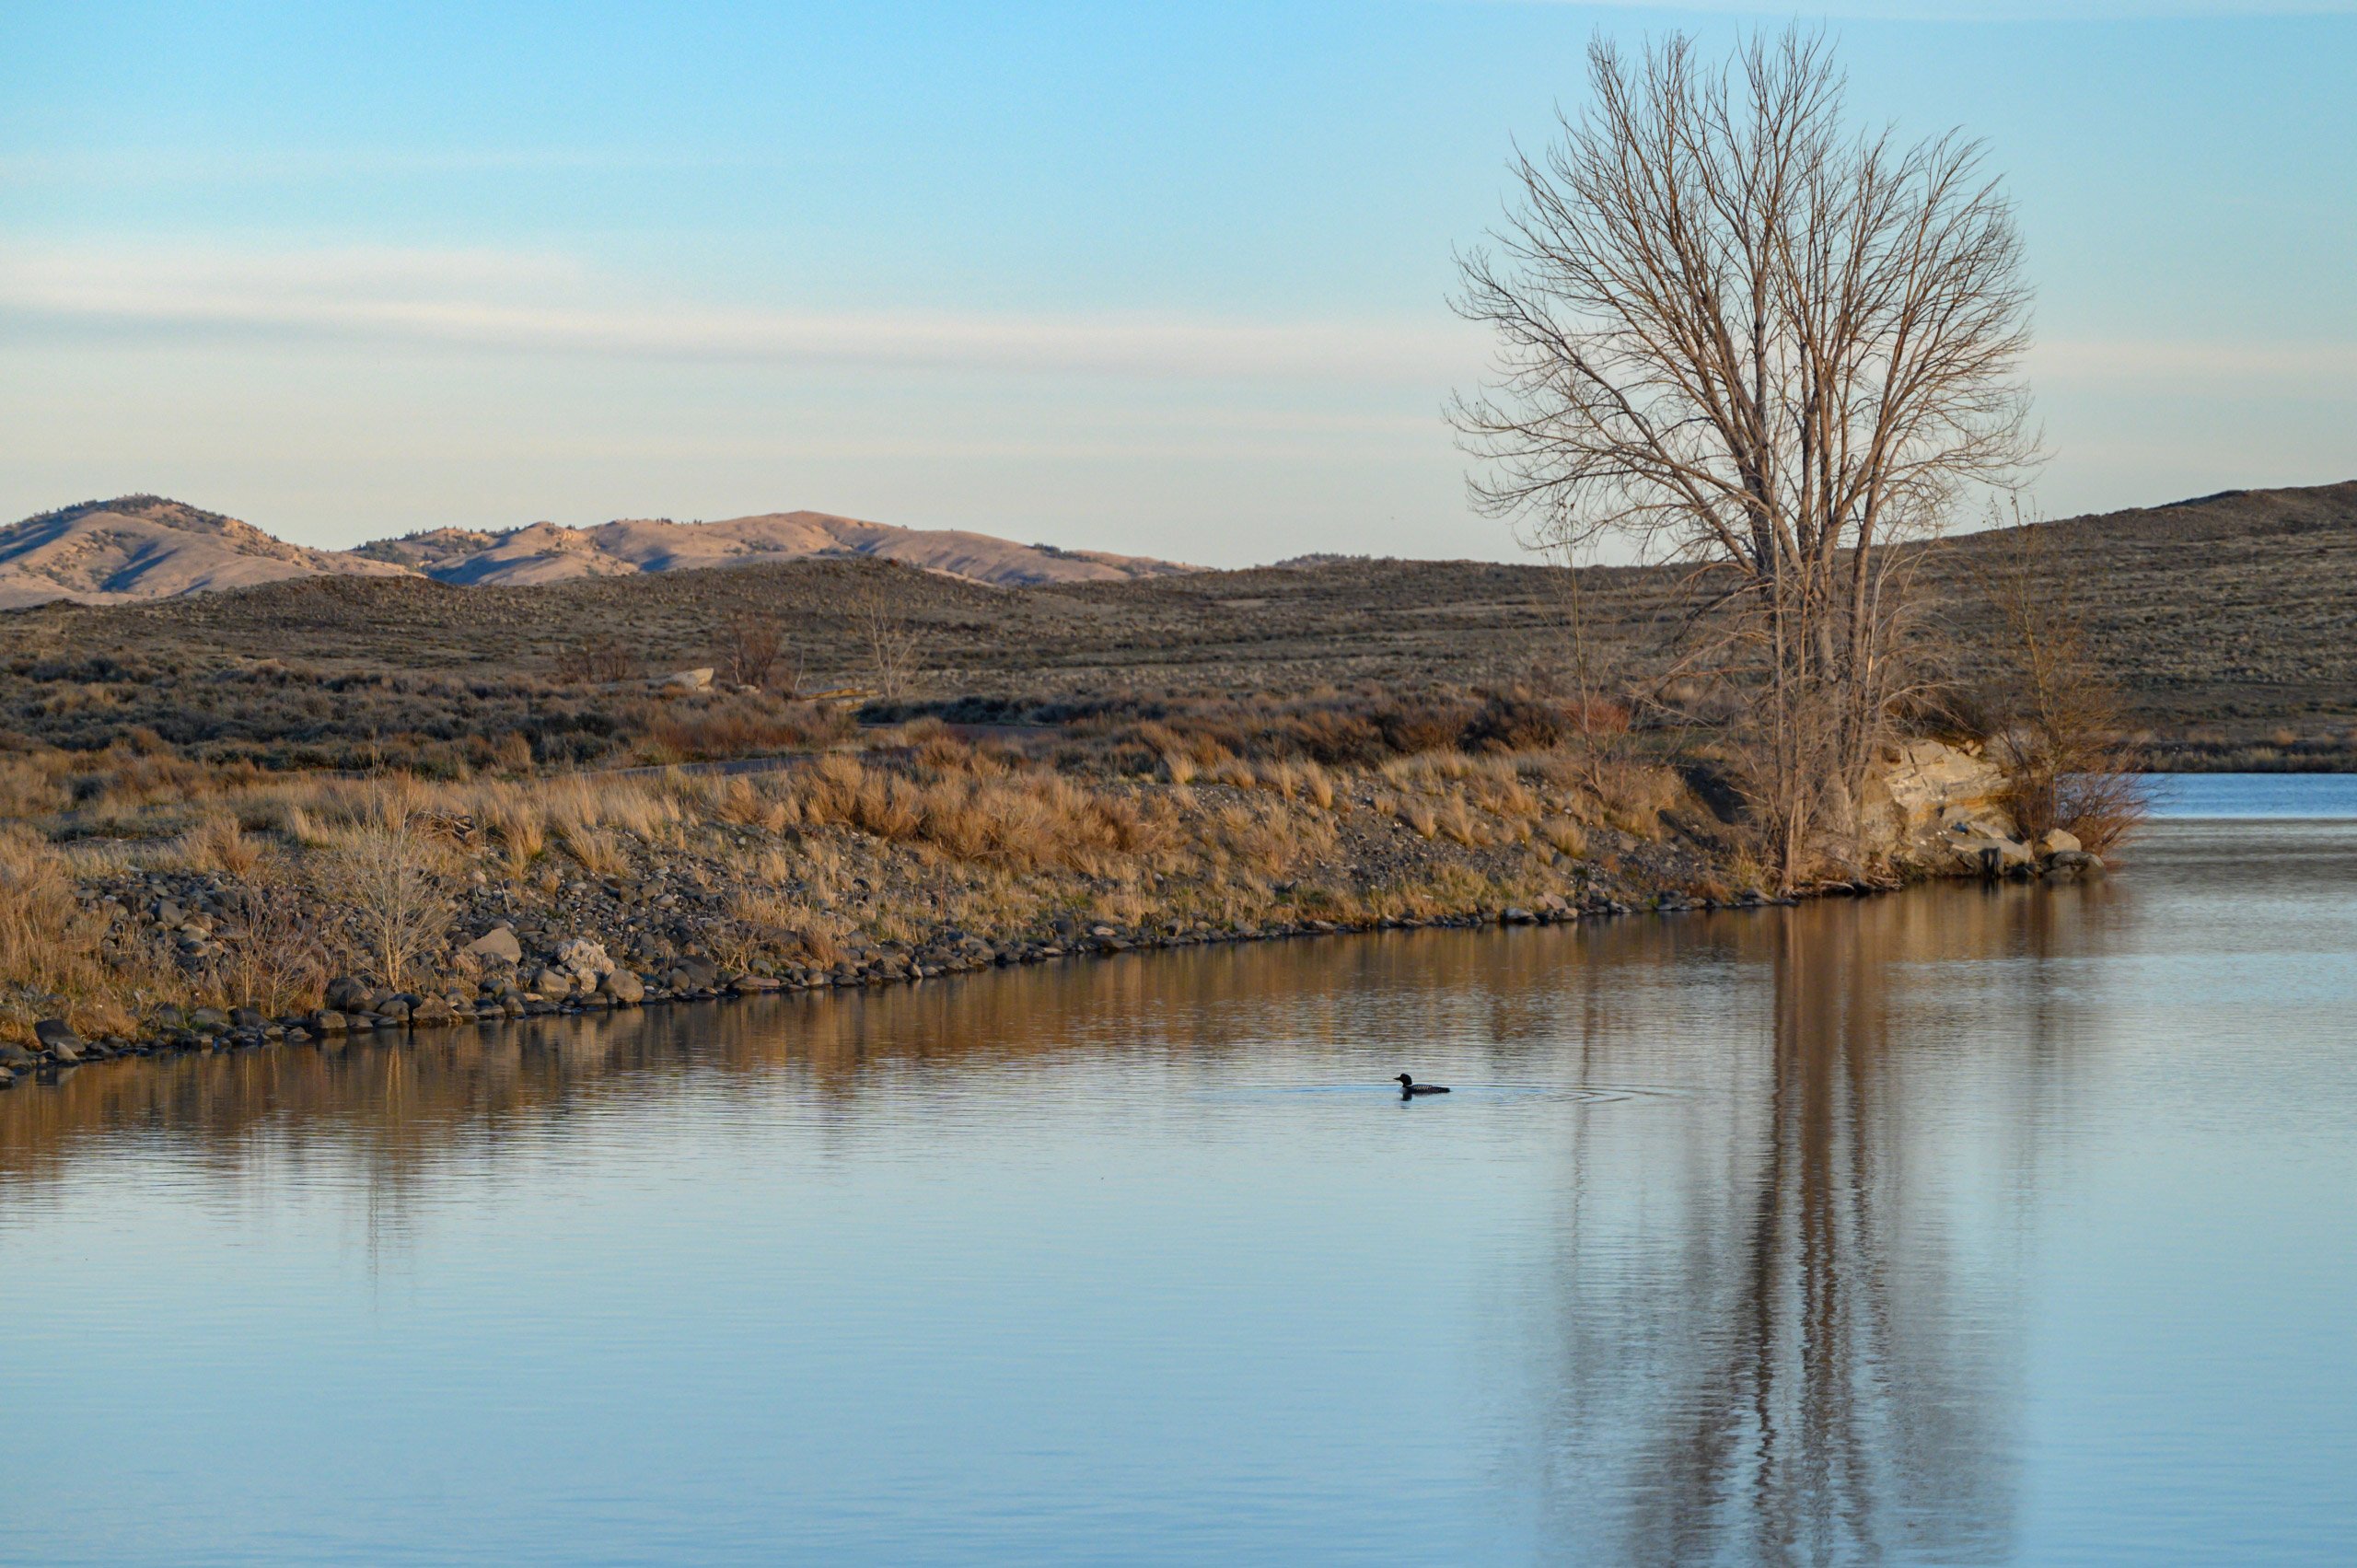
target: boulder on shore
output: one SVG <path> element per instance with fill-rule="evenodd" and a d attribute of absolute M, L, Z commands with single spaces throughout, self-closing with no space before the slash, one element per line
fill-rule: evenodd
<path fill-rule="evenodd" d="M 1976 821 L 1960 821 L 1946 837 L 1949 848 L 1964 869 L 1991 876 L 2012 875 L 2027 872 L 2035 866 L 2037 857 L 2029 846 Z"/>
<path fill-rule="evenodd" d="M 64 1019 L 52 1017 L 38 1020 L 33 1027 L 36 1040 L 43 1051 L 63 1063 L 77 1063 L 87 1047 L 82 1040 Z"/>
<path fill-rule="evenodd" d="M 1935 865 L 1947 847 L 1942 841 L 1948 824 L 1964 818 L 1995 827 L 2003 818 L 1999 805 L 2005 783 L 2002 770 L 1976 752 L 1928 738 L 1901 743 L 1879 761 L 1869 779 L 1858 810 L 1861 847 L 1873 858 L 1913 859 L 1914 854 L 1930 853 Z"/>
<path fill-rule="evenodd" d="M 480 958 L 513 965 L 521 963 L 522 948 L 512 928 L 503 925 L 495 925 L 461 949 L 464 953 Z"/>

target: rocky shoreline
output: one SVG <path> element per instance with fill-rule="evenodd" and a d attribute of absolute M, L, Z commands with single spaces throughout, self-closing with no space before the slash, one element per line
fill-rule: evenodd
<path fill-rule="evenodd" d="M 121 1058 L 307 1045 L 331 1051 L 361 1039 L 401 1040 L 415 1031 L 794 992 L 872 988 L 1004 968 L 1199 946 L 1401 930 L 1566 924 L 1603 918 L 1796 906 L 1802 900 L 1751 893 L 1725 900 L 1666 893 L 1643 905 L 1598 895 L 1578 903 L 1544 894 L 1528 908 L 1515 906 L 1428 917 L 1387 917 L 1364 923 L 1308 919 L 1224 932 L 1062 923 L 1051 940 L 994 942 L 949 928 L 916 947 L 889 943 L 827 967 L 757 962 L 749 972 L 726 972 L 706 958 L 683 958 L 666 970 L 645 974 L 613 961 L 603 944 L 582 936 L 567 939 L 543 959 L 527 956 L 512 924 L 495 924 L 468 947 L 488 970 L 471 995 L 456 989 L 401 993 L 343 976 L 330 982 L 326 1008 L 271 1018 L 250 1008 L 161 1007 L 152 1035 L 83 1040 L 61 1018 L 40 1020 L 33 1050 L 0 1041 L 0 1088 L 29 1077 L 38 1082 L 82 1063 Z M 2068 847 L 2039 857 L 2010 855 L 1989 877 L 2070 878 L 2103 869 L 2100 859 Z M 1812 889 L 1813 897 L 1869 896 L 1901 890 L 1902 882 L 1858 882 Z"/>
<path fill-rule="evenodd" d="M 986 800 L 967 774 L 942 774 L 921 799 L 922 773 L 843 764 L 831 798 L 824 777 L 608 781 L 601 795 L 564 794 L 544 840 L 519 791 L 420 796 L 404 804 L 435 918 L 394 984 L 373 983 L 353 958 L 372 952 L 368 893 L 331 880 L 339 833 L 315 819 L 325 804 L 277 803 L 276 848 L 219 817 L 157 849 L 112 850 L 72 871 L 51 852 L 52 890 L 94 974 L 115 977 L 112 1006 L 81 1005 L 81 1030 L 65 998 L 21 989 L 12 1000 L 32 1040 L 0 1041 L 0 1086 L 113 1057 L 342 1043 L 473 1024 L 775 993 L 858 988 L 1123 952 L 1369 931 L 1530 924 L 1785 903 L 1746 877 L 1738 842 L 1688 787 L 1660 770 L 1630 781 L 1609 804 L 1537 756 L 1349 775 L 1270 770 L 1213 783 L 1100 781 L 1086 787 L 1021 773 Z M 1808 889 L 1817 895 L 1873 893 L 1930 877 L 2073 877 L 2101 869 L 2066 833 L 2025 844 L 1988 806 L 1988 764 L 1933 741 L 1895 753 L 1874 804 L 1878 842 L 1869 876 Z M 1016 860 L 1006 823 L 1030 832 Z"/>
<path fill-rule="evenodd" d="M 791 992 L 877 987 L 1014 966 L 1207 945 L 1394 930 L 1567 923 L 1597 917 L 1794 904 L 1798 900 L 1752 895 L 1726 903 L 1666 895 L 1645 907 L 1602 897 L 1578 906 L 1551 894 L 1523 907 L 1427 918 L 1392 917 L 1358 923 L 1310 919 L 1232 931 L 1126 927 L 1068 921 L 1051 941 L 993 942 L 949 928 L 922 945 L 881 944 L 859 957 L 825 967 L 760 962 L 748 973 L 725 972 L 706 958 L 683 958 L 666 970 L 644 974 L 613 961 L 601 942 L 571 937 L 543 959 L 527 958 L 511 924 L 496 924 L 470 946 L 489 970 L 470 996 L 457 990 L 396 992 L 345 976 L 329 982 L 327 1008 L 270 1018 L 251 1008 L 159 1007 L 153 1035 L 84 1040 L 59 1017 L 37 1022 L 35 1049 L 0 1042 L 0 1087 L 83 1063 L 122 1057 L 260 1049 L 279 1044 L 340 1049 L 347 1040 L 471 1025 Z"/>

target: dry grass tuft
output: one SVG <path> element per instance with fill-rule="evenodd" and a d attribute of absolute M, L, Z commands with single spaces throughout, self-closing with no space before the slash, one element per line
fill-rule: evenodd
<path fill-rule="evenodd" d="M 843 941 L 851 933 L 851 923 L 804 901 L 772 889 L 753 889 L 740 890 L 730 903 L 729 917 L 755 935 L 762 946 L 795 949 L 819 965 L 832 964 L 842 957 Z"/>
<path fill-rule="evenodd" d="M 148 966 L 120 968 L 107 963 L 103 953 L 110 924 L 99 912 L 84 908 L 75 896 L 75 877 L 67 858 L 38 835 L 18 826 L 0 827 L 0 1036 L 29 1040 L 31 1023 L 57 1008 L 76 1028 L 89 1035 L 128 1031 L 139 1006 L 162 982 Z"/>
<path fill-rule="evenodd" d="M 628 870 L 630 862 L 614 835 L 573 820 L 559 824 L 558 838 L 564 851 L 590 876 L 601 877 L 620 876 Z"/>
<path fill-rule="evenodd" d="M 222 813 L 209 814 L 178 840 L 167 858 L 188 870 L 215 873 L 236 880 L 252 877 L 262 859 L 263 846 L 247 835 L 237 818 Z"/>
<path fill-rule="evenodd" d="M 1577 857 L 1586 854 L 1588 841 L 1585 830 L 1575 820 L 1563 817 L 1543 819 L 1538 827 L 1539 836 L 1553 849 L 1564 854 Z"/>

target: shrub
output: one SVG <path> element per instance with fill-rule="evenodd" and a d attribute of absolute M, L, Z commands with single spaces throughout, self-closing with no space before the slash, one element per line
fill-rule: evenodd
<path fill-rule="evenodd" d="M 351 830 L 339 845 L 330 864 L 329 898 L 353 911 L 360 935 L 360 958 L 383 984 L 399 990 L 413 967 L 442 942 L 450 918 L 449 905 L 435 879 L 435 850 L 417 821 L 404 814 Z"/>
<path fill-rule="evenodd" d="M 230 1001 L 273 1016 L 317 1008 L 322 1003 L 330 962 L 312 903 L 284 865 L 273 860 L 263 863 L 255 875 L 231 890 L 219 933 L 224 953 L 215 970 L 219 990 Z"/>
<path fill-rule="evenodd" d="M 556 679 L 566 684 L 610 684 L 637 679 L 641 667 L 637 655 L 619 638 L 599 634 L 570 645 L 558 654 L 552 671 Z"/>

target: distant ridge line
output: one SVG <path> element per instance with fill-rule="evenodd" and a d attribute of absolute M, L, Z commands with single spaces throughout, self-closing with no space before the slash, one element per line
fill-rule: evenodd
<path fill-rule="evenodd" d="M 911 528 L 819 512 L 797 511 L 683 524 L 668 518 L 624 518 L 584 528 L 543 521 L 505 529 L 431 528 L 337 552 L 294 545 L 238 519 L 151 494 L 141 493 L 54 508 L 0 529 L 0 610 L 65 598 L 92 605 L 143 602 L 311 575 L 409 575 L 463 585 L 517 585 L 829 557 L 863 557 L 888 561 L 992 587 L 1132 580 L 1197 571 L 1181 563 L 1064 547 L 1028 545 L 968 530 Z"/>

